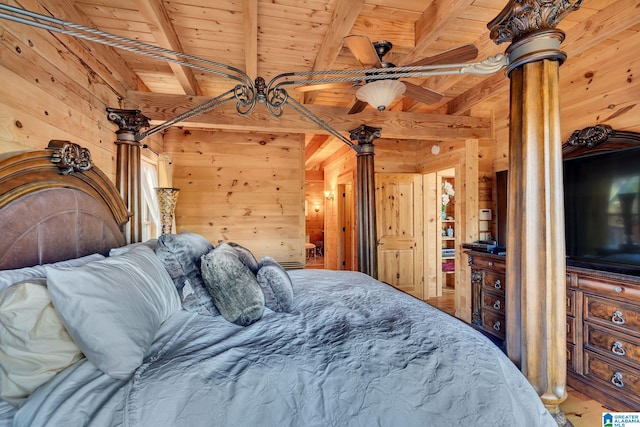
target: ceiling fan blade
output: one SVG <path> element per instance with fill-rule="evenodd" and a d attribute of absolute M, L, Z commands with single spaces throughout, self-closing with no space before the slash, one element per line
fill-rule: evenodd
<path fill-rule="evenodd" d="M 348 89 L 354 86 L 352 82 L 336 82 L 332 83 L 327 83 L 311 85 L 301 86 L 294 87 L 294 91 L 298 92 L 303 93 L 314 91 L 334 89 Z"/>
<path fill-rule="evenodd" d="M 354 56 L 366 69 L 373 68 L 380 68 L 382 67 L 380 59 L 376 51 L 368 37 L 359 35 L 352 35 L 344 37 L 344 41 Z"/>
<path fill-rule="evenodd" d="M 406 87 L 404 94 L 404 96 L 409 97 L 417 101 L 427 104 L 433 104 L 438 102 L 445 96 L 440 93 L 433 90 L 422 87 L 409 82 L 403 81 Z"/>
<path fill-rule="evenodd" d="M 347 114 L 355 114 L 360 112 L 363 111 L 368 104 L 365 102 L 360 100 L 356 100 L 354 104 L 348 112 Z"/>
<path fill-rule="evenodd" d="M 445 51 L 435 55 L 427 57 L 407 65 L 405 66 L 416 66 L 435 65 L 453 63 L 464 63 L 476 59 L 478 52 L 477 47 L 472 44 L 466 44 L 459 47 Z"/>

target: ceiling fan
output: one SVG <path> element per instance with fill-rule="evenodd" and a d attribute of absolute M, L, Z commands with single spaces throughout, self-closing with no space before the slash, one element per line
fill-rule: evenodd
<path fill-rule="evenodd" d="M 383 61 L 383 57 L 392 49 L 393 45 L 388 41 L 371 42 L 367 36 L 359 35 L 351 35 L 344 38 L 345 44 L 354 56 L 362 65 L 366 69 L 378 68 L 383 69 L 396 67 L 395 64 Z M 466 44 L 459 47 L 445 51 L 439 54 L 427 57 L 404 66 L 407 67 L 469 62 L 478 56 L 478 50 L 473 44 Z M 404 95 L 417 101 L 427 104 L 432 104 L 441 100 L 444 95 L 436 91 L 403 80 L 404 88 Z M 326 83 L 324 84 L 300 87 L 295 89 L 302 92 L 327 89 L 343 85 L 345 83 Z M 354 114 L 363 111 L 368 102 L 357 99 L 347 114 Z M 353 87 L 363 86 L 368 82 L 364 81 L 349 83 Z M 392 76 L 387 79 L 375 80 L 381 82 L 395 80 Z"/>

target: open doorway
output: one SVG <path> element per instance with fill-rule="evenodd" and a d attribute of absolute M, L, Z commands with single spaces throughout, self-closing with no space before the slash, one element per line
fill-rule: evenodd
<path fill-rule="evenodd" d="M 324 268 L 324 230 L 325 214 L 324 181 L 320 179 L 314 180 L 308 178 L 305 182 L 305 268 Z"/>
<path fill-rule="evenodd" d="M 456 203 L 456 191 L 457 187 L 455 168 L 449 168 L 422 175 L 425 190 L 425 224 L 433 224 L 425 234 L 425 276 L 427 280 L 425 284 L 425 301 L 455 316 L 456 286 L 456 261 L 459 255 L 457 252 L 460 247 L 460 238 L 457 232 L 458 226 Z"/>

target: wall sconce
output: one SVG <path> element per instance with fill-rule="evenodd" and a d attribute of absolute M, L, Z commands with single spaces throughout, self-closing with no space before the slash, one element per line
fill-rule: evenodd
<path fill-rule="evenodd" d="M 330 191 L 324 191 L 326 200 L 332 201 L 334 200 L 334 196 L 332 192 Z"/>
<path fill-rule="evenodd" d="M 314 210 L 317 214 L 320 210 L 320 209 L 319 205 L 315 205 L 314 208 Z"/>

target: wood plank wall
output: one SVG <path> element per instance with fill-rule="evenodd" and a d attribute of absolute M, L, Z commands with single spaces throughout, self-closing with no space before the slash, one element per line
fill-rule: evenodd
<path fill-rule="evenodd" d="M 281 262 L 298 262 L 304 265 L 304 220 L 304 135 L 288 134 L 273 135 L 253 133 L 240 133 L 217 131 L 189 131 L 172 128 L 165 133 L 165 151 L 172 161 L 173 185 L 180 189 L 176 210 L 177 232 L 188 231 L 203 235 L 214 243 L 221 240 L 235 242 L 251 250 L 257 258 L 267 255 Z"/>
<path fill-rule="evenodd" d="M 115 131 L 118 127 L 107 120 L 106 107 L 118 108 L 126 87 L 112 63 L 111 51 L 106 48 L 96 47 L 92 53 L 87 53 L 85 46 L 74 39 L 60 35 L 55 36 L 45 31 L 1 19 L 0 24 L 0 74 L 2 82 L 0 86 L 0 153 L 44 149 L 51 139 L 69 140 L 89 149 L 94 163 L 115 182 Z M 43 13 L 48 13 L 34 0 L 20 1 L 21 6 Z M 145 141 L 156 152 L 162 151 L 160 136 Z M 129 85 L 135 85 L 136 81 L 130 81 Z M 17 5 L 13 0 L 7 4 Z"/>

